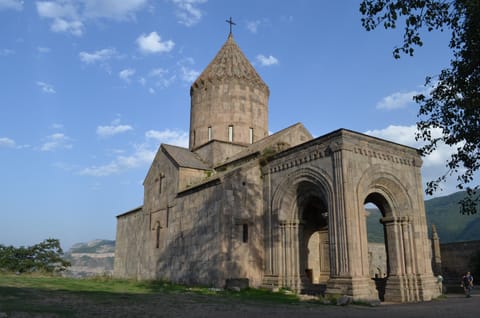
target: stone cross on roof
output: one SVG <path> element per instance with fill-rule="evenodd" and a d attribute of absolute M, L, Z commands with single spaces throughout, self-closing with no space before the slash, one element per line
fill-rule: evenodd
<path fill-rule="evenodd" d="M 233 22 L 232 17 L 230 17 L 228 21 L 227 19 L 226 22 L 230 24 L 230 34 L 229 32 L 230 36 L 232 33 L 232 25 L 236 25 L 237 24 Z"/>

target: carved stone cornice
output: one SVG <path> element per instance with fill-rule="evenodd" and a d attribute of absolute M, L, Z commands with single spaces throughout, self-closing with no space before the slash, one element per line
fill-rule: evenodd
<path fill-rule="evenodd" d="M 353 147 L 353 153 L 365 156 L 379 159 L 392 162 L 396 164 L 411 166 L 418 166 L 418 162 L 416 162 L 418 159 L 410 157 L 404 157 L 401 155 L 387 153 L 380 151 L 376 150 L 372 150 L 364 147 Z M 420 164 L 421 166 L 421 161 Z"/>
<path fill-rule="evenodd" d="M 277 163 L 271 163 L 271 166 L 269 170 L 270 173 L 275 173 L 283 171 L 303 164 L 329 156 L 331 152 L 328 148 L 324 147 L 319 149 L 320 148 L 311 149 L 310 151 L 302 153 L 298 153 L 297 155 L 292 158 L 288 158 L 287 160 L 283 160 Z"/>

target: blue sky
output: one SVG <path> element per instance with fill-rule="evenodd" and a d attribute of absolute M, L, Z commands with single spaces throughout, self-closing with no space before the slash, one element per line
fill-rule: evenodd
<path fill-rule="evenodd" d="M 413 137 L 418 106 L 410 100 L 415 93 L 425 91 L 423 84 L 426 76 L 436 74 L 449 63 L 448 34 L 437 33 L 426 36 L 424 47 L 417 50 L 415 57 L 392 58 L 392 49 L 401 42 L 401 33 L 381 30 L 366 33 L 360 22 L 359 1 L 197 0 L 72 0 L 38 1 L 0 0 L 0 216 L 0 245 L 31 245 L 49 237 L 59 238 L 66 249 L 74 243 L 100 238 L 115 239 L 116 215 L 143 204 L 142 181 L 160 143 L 188 146 L 190 85 L 213 58 L 227 38 L 229 25 L 224 21 L 231 16 L 236 24 L 233 28 L 234 39 L 270 88 L 269 115 L 269 131 L 274 132 L 301 121 L 316 137 L 342 127 L 418 147 Z M 450 149 L 443 148 L 424 161 L 423 173 L 425 181 L 442 172 Z M 455 191 L 453 180 L 444 186 L 443 195 Z"/>

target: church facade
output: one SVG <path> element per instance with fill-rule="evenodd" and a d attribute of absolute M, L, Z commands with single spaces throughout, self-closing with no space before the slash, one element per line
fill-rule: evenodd
<path fill-rule="evenodd" d="M 268 107 L 269 89 L 242 52 L 231 35 L 212 61 L 191 86 L 190 136 L 188 149 L 164 144 L 160 146 L 144 181 L 144 202 L 142 206 L 117 216 L 117 230 L 114 275 L 121 278 L 162 279 L 179 283 L 224 287 L 228 279 L 247 279 L 251 287 L 289 288 L 297 292 L 307 291 L 323 285 L 326 293 L 350 295 L 355 299 L 378 299 L 379 293 L 372 275 L 367 233 L 365 204 L 372 203 L 379 208 L 385 235 L 385 272 L 382 276 L 385 300 L 401 302 L 426 301 L 438 296 L 438 289 L 432 272 L 430 243 L 428 239 L 420 172 L 422 160 L 416 149 L 383 140 L 345 129 L 340 129 L 314 139 L 300 122 L 271 135 L 268 134 Z"/>

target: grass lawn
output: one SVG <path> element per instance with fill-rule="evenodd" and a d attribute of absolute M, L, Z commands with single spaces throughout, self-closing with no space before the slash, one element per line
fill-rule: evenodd
<path fill-rule="evenodd" d="M 79 279 L 28 274 L 17 275 L 1 273 L 0 278 L 0 315 L 5 312 L 8 317 L 17 315 L 60 317 L 99 315 L 100 316 L 135 316 L 135 313 L 148 312 L 157 308 L 168 308 L 172 310 L 183 304 L 194 307 L 198 304 L 226 307 L 240 303 L 258 306 L 265 304 L 297 305 L 303 302 L 294 294 L 282 292 L 276 293 L 264 290 L 254 289 L 249 289 L 238 292 L 227 291 L 202 287 L 190 287 L 155 281 L 143 281 L 123 280 L 101 277 L 85 279 Z"/>

